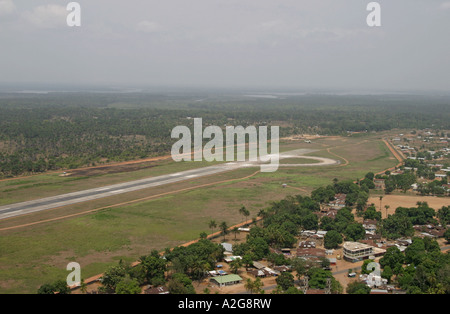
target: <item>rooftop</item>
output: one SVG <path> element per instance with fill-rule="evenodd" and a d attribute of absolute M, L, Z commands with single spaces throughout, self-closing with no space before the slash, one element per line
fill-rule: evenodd
<path fill-rule="evenodd" d="M 218 277 L 215 277 L 212 279 L 221 284 L 225 284 L 227 283 L 240 281 L 244 280 L 238 275 L 234 274 L 228 274 L 230 275 L 226 275 Z"/>
<path fill-rule="evenodd" d="M 147 289 L 145 291 L 146 294 L 168 294 L 169 292 L 168 288 L 163 286 L 159 286 L 157 287 L 150 287 Z"/>
<path fill-rule="evenodd" d="M 348 242 L 344 242 L 344 248 L 351 251 L 363 249 L 368 249 L 373 247 L 370 245 L 358 242 L 354 242 L 346 241 Z"/>
<path fill-rule="evenodd" d="M 307 257 L 325 257 L 325 251 L 324 249 L 316 248 L 298 248 L 296 254 L 298 255 L 296 256 Z"/>
<path fill-rule="evenodd" d="M 230 252 L 234 251 L 233 250 L 232 248 L 232 244 L 228 243 L 222 243 L 220 244 L 224 247 L 225 251 Z"/>
<path fill-rule="evenodd" d="M 253 266 L 258 269 L 262 269 L 266 267 L 267 266 L 259 262 L 253 261 Z"/>

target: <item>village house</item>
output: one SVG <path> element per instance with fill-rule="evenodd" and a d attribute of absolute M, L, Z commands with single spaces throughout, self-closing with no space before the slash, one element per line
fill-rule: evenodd
<path fill-rule="evenodd" d="M 291 269 L 287 266 L 276 266 L 272 268 L 263 265 L 263 264 L 256 262 L 253 263 L 253 264 L 256 269 L 251 269 L 246 272 L 256 278 L 258 277 L 263 278 L 270 276 L 277 276 L 281 274 L 283 272 L 288 271 Z"/>
<path fill-rule="evenodd" d="M 211 283 L 214 283 L 221 287 L 238 284 L 242 282 L 244 280 L 238 275 L 234 274 L 230 274 L 228 275 L 213 277 L 210 280 Z"/>
<path fill-rule="evenodd" d="M 424 237 L 439 238 L 444 237 L 444 234 L 446 230 L 446 228 L 442 226 L 426 225 L 427 226 L 421 225 L 414 225 L 413 227 L 416 231 L 421 232 L 419 236 Z"/>
<path fill-rule="evenodd" d="M 368 286 L 371 288 L 376 288 L 385 287 L 387 284 L 387 279 L 381 277 L 381 276 L 374 273 L 369 273 L 371 274 L 366 274 L 360 275 L 360 280 L 364 282 Z"/>
<path fill-rule="evenodd" d="M 412 244 L 412 239 L 408 238 L 401 238 L 396 240 L 396 244 L 407 247 L 408 246 L 411 244 Z"/>
<path fill-rule="evenodd" d="M 299 234 L 304 238 L 309 238 L 317 233 L 316 232 L 315 230 L 304 230 Z"/>
<path fill-rule="evenodd" d="M 147 294 L 151 294 L 155 295 L 156 294 L 169 294 L 169 291 L 167 287 L 163 286 L 158 286 L 156 287 L 152 286 L 148 286 L 148 288 L 144 290 L 144 293 Z"/>
<path fill-rule="evenodd" d="M 310 239 L 323 240 L 324 236 L 326 235 L 327 231 L 321 230 L 316 230 L 318 231 L 312 230 L 305 230 L 300 233 L 300 234 L 302 238 L 306 239 Z"/>
<path fill-rule="evenodd" d="M 377 228 L 378 221 L 373 219 L 367 219 L 363 221 L 363 226 L 366 231 L 366 233 L 369 232 L 375 232 Z"/>
<path fill-rule="evenodd" d="M 443 187 L 446 192 L 450 192 L 450 184 L 444 184 Z"/>
<path fill-rule="evenodd" d="M 296 253 L 297 257 L 307 260 L 318 262 L 322 261 L 320 260 L 324 258 L 325 258 L 325 251 L 324 249 L 316 248 L 306 248 L 298 247 Z"/>
<path fill-rule="evenodd" d="M 392 172 L 391 171 L 391 175 L 396 176 L 394 175 L 399 175 L 405 173 L 401 170 L 396 170 Z"/>
<path fill-rule="evenodd" d="M 330 264 L 330 266 L 336 266 L 337 262 L 337 258 L 332 258 L 328 257 L 327 259 L 329 260 Z"/>
<path fill-rule="evenodd" d="M 227 256 L 229 257 L 225 257 L 224 260 L 225 262 L 230 263 L 235 260 L 238 259 L 242 259 L 242 257 L 240 256 Z"/>
<path fill-rule="evenodd" d="M 263 269 L 251 269 L 253 270 L 249 270 L 246 272 L 256 278 L 258 277 L 260 278 L 264 278 L 268 276 L 269 274 Z"/>
<path fill-rule="evenodd" d="M 341 193 L 334 195 L 334 200 L 329 203 L 328 206 L 330 206 L 331 209 L 340 209 L 346 206 L 346 202 L 345 204 L 346 198 L 346 194 Z"/>
<path fill-rule="evenodd" d="M 273 270 L 276 272 L 280 273 L 280 274 L 284 272 L 290 271 L 291 270 L 291 266 L 283 265 L 279 265 L 281 266 L 273 266 Z"/>
<path fill-rule="evenodd" d="M 322 206 L 320 210 L 320 211 L 314 213 L 318 216 L 319 220 L 320 219 L 325 216 L 329 217 L 333 219 L 335 219 L 336 216 L 338 211 L 336 208 L 331 208 L 327 206 Z"/>
<path fill-rule="evenodd" d="M 383 179 L 374 179 L 375 189 L 383 189 L 381 190 L 385 189 L 385 180 Z"/>
<path fill-rule="evenodd" d="M 252 262 L 254 268 L 259 269 L 263 269 L 268 266 L 260 262 L 254 261 L 253 260 L 253 264 Z"/>
<path fill-rule="evenodd" d="M 316 247 L 316 243 L 313 241 L 300 241 L 299 245 L 297 246 L 300 248 L 314 248 Z"/>

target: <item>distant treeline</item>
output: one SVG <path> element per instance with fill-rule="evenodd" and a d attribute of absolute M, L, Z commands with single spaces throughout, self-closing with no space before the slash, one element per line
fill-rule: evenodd
<path fill-rule="evenodd" d="M 241 94 L 211 95 L 195 93 L 154 94 L 148 93 L 50 93 L 46 94 L 0 94 L 0 176 L 14 176 L 26 173 L 36 173 L 50 170 L 67 169 L 113 161 L 122 161 L 167 154 L 175 140 L 171 138 L 171 130 L 178 125 L 192 126 L 193 120 L 187 117 L 202 117 L 204 125 L 244 125 L 280 125 L 280 136 L 309 133 L 340 135 L 350 131 L 381 131 L 396 128 L 407 128 L 445 130 L 450 129 L 450 98 L 417 96 L 342 96 L 320 95 L 286 96 L 275 99 L 245 97 Z"/>

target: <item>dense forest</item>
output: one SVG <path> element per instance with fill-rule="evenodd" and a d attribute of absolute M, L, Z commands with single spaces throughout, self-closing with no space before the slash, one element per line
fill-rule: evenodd
<path fill-rule="evenodd" d="M 193 120 L 189 117 L 202 117 L 204 125 L 243 125 L 280 125 L 280 136 L 309 133 L 318 134 L 344 134 L 348 131 L 381 131 L 396 128 L 432 128 L 438 130 L 450 130 L 449 97 L 383 95 L 377 96 L 295 95 L 288 94 L 272 98 L 250 97 L 244 93 L 218 92 L 185 92 L 160 94 L 148 93 L 53 92 L 41 94 L 0 93 L 0 178 L 23 174 L 44 172 L 49 170 L 68 169 L 114 161 L 121 161 L 168 154 L 174 141 L 171 137 L 171 130 L 178 125 L 192 126 Z"/>

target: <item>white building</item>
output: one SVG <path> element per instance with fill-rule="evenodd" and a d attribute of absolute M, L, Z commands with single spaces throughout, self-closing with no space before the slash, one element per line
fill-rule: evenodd
<path fill-rule="evenodd" d="M 387 251 L 378 247 L 374 247 L 363 243 L 357 242 L 352 242 L 349 241 L 345 242 L 344 241 L 343 250 L 344 259 L 351 262 L 355 262 L 363 260 L 369 258 L 380 256 L 384 254 Z"/>
<path fill-rule="evenodd" d="M 371 273 L 367 275 L 360 275 L 360 279 L 366 283 L 370 288 L 375 288 L 380 287 L 386 285 L 388 281 L 380 276 L 380 275 L 373 273 Z"/>

